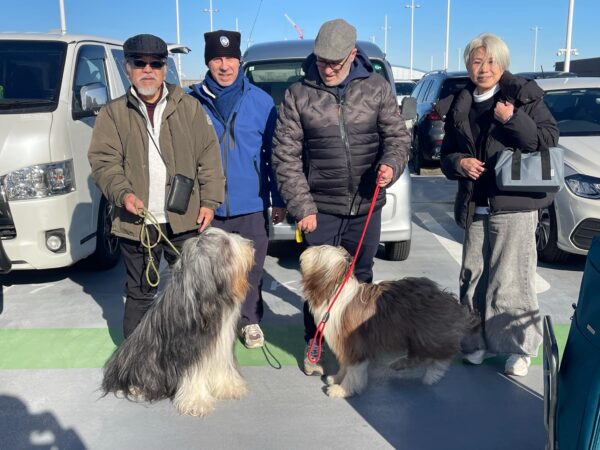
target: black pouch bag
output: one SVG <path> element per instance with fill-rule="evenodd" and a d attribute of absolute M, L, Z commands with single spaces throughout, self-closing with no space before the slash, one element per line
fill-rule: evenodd
<path fill-rule="evenodd" d="M 194 180 L 181 174 L 175 174 L 171 179 L 169 192 L 166 204 L 166 209 L 171 212 L 179 214 L 184 214 L 187 210 L 189 202 L 194 185 Z"/>

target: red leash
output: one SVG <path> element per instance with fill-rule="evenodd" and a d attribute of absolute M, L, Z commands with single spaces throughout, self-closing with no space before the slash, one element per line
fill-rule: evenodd
<path fill-rule="evenodd" d="M 342 283 L 330 304 L 325 314 L 319 323 L 307 354 L 307 358 L 312 364 L 316 364 L 320 360 L 321 354 L 323 335 L 326 324 L 329 318 L 331 309 L 339 296 L 344 286 L 352 274 L 359 253 L 369 224 L 376 201 L 380 189 L 379 182 L 381 175 L 379 175 L 376 182 L 376 186 L 362 233 L 354 256 Z M 311 355 L 318 338 L 318 353 L 316 359 L 313 359 Z"/>

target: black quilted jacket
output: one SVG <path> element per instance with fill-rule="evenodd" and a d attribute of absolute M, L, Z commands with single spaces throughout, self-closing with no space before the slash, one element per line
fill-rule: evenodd
<path fill-rule="evenodd" d="M 288 211 L 298 220 L 318 211 L 338 215 L 356 215 L 367 213 L 374 190 L 377 167 L 383 162 L 394 169 L 394 182 L 402 174 L 407 162 L 410 139 L 389 82 L 374 72 L 367 58 L 360 50 L 354 63 L 364 64 L 364 77 L 352 79 L 339 96 L 337 88 L 325 87 L 320 80 L 313 55 L 308 57 L 304 66 L 306 76 L 287 90 L 280 108 L 273 144 L 273 160 L 280 192 L 286 203 Z M 382 190 L 377 198 L 376 209 L 383 207 L 386 193 Z"/>

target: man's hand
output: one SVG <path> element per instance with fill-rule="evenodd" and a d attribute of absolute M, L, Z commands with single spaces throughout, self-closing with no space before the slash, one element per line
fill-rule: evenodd
<path fill-rule="evenodd" d="M 200 233 L 204 231 L 208 227 L 212 221 L 214 217 L 214 210 L 210 208 L 205 207 L 201 207 L 199 213 L 197 220 L 197 224 L 199 225 L 198 232 Z"/>
<path fill-rule="evenodd" d="M 498 101 L 494 109 L 494 118 L 503 124 L 507 123 L 513 115 L 514 111 L 514 105 L 508 102 L 504 101 Z"/>
<path fill-rule="evenodd" d="M 483 166 L 486 164 L 473 157 L 468 158 L 464 158 L 460 160 L 460 166 L 466 173 L 471 179 L 476 180 L 485 172 L 486 168 Z"/>
<path fill-rule="evenodd" d="M 384 187 L 391 183 L 393 179 L 393 168 L 385 164 L 381 164 L 379 167 L 378 172 L 378 177 L 379 181 L 378 184 L 380 187 Z"/>
<path fill-rule="evenodd" d="M 285 217 L 286 213 L 286 209 L 281 207 L 273 207 L 271 212 L 272 222 L 273 224 L 277 224 L 283 221 Z"/>
<path fill-rule="evenodd" d="M 144 210 L 144 206 L 143 201 L 138 198 L 133 193 L 129 193 L 124 196 L 123 201 L 124 208 L 130 213 L 137 216 Z"/>
<path fill-rule="evenodd" d="M 314 231 L 317 227 L 317 218 L 315 214 L 314 214 L 307 216 L 297 222 L 297 226 L 299 230 L 305 233 L 309 233 Z"/>

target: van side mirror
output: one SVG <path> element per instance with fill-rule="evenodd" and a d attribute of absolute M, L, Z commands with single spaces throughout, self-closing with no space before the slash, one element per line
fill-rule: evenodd
<path fill-rule="evenodd" d="M 108 95 L 107 88 L 103 83 L 95 82 L 83 86 L 80 88 L 81 110 L 73 115 L 75 119 L 79 119 L 96 115 L 102 106 L 106 104 L 108 100 Z"/>
<path fill-rule="evenodd" d="M 410 97 L 404 97 L 400 106 L 401 116 L 404 120 L 411 120 L 416 118 L 417 114 L 416 105 L 417 107 L 416 98 Z"/>

